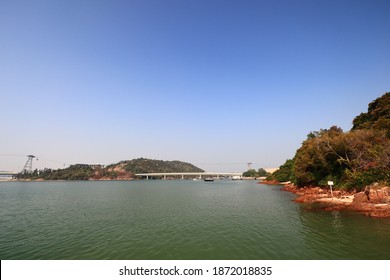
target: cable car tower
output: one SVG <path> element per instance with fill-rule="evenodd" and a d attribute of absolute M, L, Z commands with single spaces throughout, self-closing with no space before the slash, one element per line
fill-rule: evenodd
<path fill-rule="evenodd" d="M 32 163 L 34 158 L 37 158 L 33 155 L 27 155 L 28 158 L 26 163 L 23 168 L 21 173 L 32 173 Z"/>

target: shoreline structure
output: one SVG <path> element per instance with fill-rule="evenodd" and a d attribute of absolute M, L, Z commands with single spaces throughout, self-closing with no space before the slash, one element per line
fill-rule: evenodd
<path fill-rule="evenodd" d="M 318 207 L 326 211 L 348 211 L 359 212 L 366 215 L 366 216 L 378 218 L 386 218 L 390 217 L 390 187 L 377 184 L 369 185 L 364 191 L 358 192 L 354 191 L 350 192 L 337 190 L 333 191 L 333 196 L 328 188 L 314 187 L 305 187 L 299 188 L 290 182 L 282 183 L 275 181 L 262 181 L 258 184 L 282 185 L 285 186 L 281 189 L 295 194 L 298 196 L 292 201 L 307 204 L 309 209 L 315 208 L 318 209 Z"/>

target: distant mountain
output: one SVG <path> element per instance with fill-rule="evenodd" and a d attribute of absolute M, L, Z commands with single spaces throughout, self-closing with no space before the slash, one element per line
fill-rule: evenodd
<path fill-rule="evenodd" d="M 203 172 L 205 171 L 197 167 L 192 164 L 180 161 L 174 160 L 176 161 L 170 161 L 156 160 L 143 158 L 140 158 L 127 161 L 122 161 L 116 164 L 105 167 L 109 169 L 112 168 L 114 169 L 119 167 L 121 169 L 134 174 L 141 173 L 150 173 L 155 172 L 153 173 L 182 172 Z"/>
<path fill-rule="evenodd" d="M 182 172 L 203 172 L 205 171 L 189 163 L 178 161 L 168 161 L 139 158 L 109 165 L 105 167 L 101 166 L 82 164 L 71 165 L 69 168 L 55 170 L 49 169 L 39 170 L 35 170 L 31 173 L 25 173 L 17 175 L 18 179 L 35 180 L 128 180 L 136 178 L 136 173 L 159 173 Z"/>

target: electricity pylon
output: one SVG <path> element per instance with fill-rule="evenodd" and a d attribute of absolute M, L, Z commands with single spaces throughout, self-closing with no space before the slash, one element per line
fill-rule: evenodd
<path fill-rule="evenodd" d="M 32 162 L 34 158 L 37 158 L 33 155 L 29 155 L 26 157 L 28 157 L 27 161 L 23 168 L 21 173 L 31 173 L 32 171 Z"/>

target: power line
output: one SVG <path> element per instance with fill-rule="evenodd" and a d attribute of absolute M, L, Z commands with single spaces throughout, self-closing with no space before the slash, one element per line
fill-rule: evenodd
<path fill-rule="evenodd" d="M 0 154 L 1 157 L 27 157 L 29 158 L 27 162 L 25 163 L 27 164 L 28 163 L 27 169 L 31 169 L 32 161 L 30 158 L 31 155 L 24 155 L 6 154 Z M 69 164 L 62 161 L 59 161 L 45 158 L 38 156 L 34 156 L 32 157 L 37 159 L 36 160 L 42 159 L 40 160 L 42 160 L 51 162 L 63 165 L 64 166 L 69 165 Z M 23 171 L 26 167 L 26 165 L 25 166 L 23 169 Z"/>
<path fill-rule="evenodd" d="M 61 161 L 53 160 L 41 157 L 38 158 L 42 159 L 43 159 L 43 160 L 52 162 L 65 165 L 69 165 L 66 163 Z"/>

